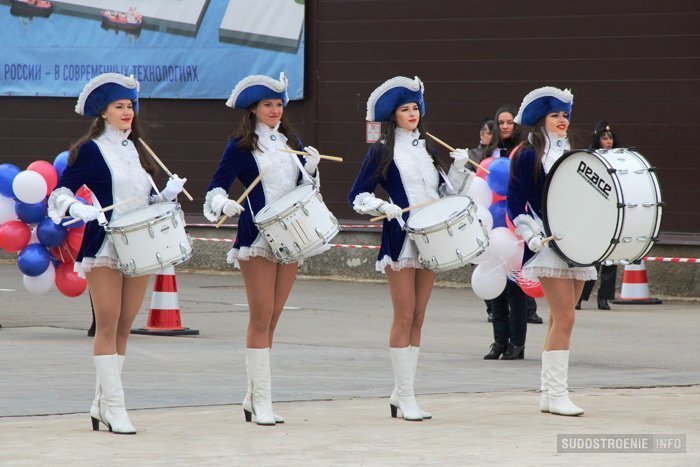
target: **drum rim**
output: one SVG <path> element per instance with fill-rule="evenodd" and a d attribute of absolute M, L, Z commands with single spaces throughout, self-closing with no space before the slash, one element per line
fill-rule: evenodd
<path fill-rule="evenodd" d="M 567 159 L 573 155 L 582 152 L 590 154 L 594 154 L 596 150 L 588 149 L 573 149 L 565 152 L 553 165 L 546 177 L 542 195 L 542 220 L 545 233 L 548 237 L 553 235 L 549 223 L 547 208 L 547 203 L 549 187 L 557 168 Z M 555 238 L 548 244 L 554 249 L 556 254 L 564 261 L 571 266 L 582 267 L 592 266 L 600 263 L 612 254 L 616 244 L 612 242 L 614 240 L 619 239 L 624 224 L 621 220 L 620 212 L 623 208 L 617 207 L 618 214 L 616 223 L 615 234 L 606 251 L 594 261 L 589 263 L 581 263 L 573 260 L 566 255 L 559 247 Z M 621 192 L 619 180 L 616 174 L 612 173 L 612 179 L 616 186 L 617 204 L 624 203 L 624 194 Z M 607 168 L 613 168 L 606 160 L 600 159 Z M 619 198 L 623 196 L 622 200 Z"/>
<path fill-rule="evenodd" d="M 452 195 L 454 196 L 445 197 L 435 201 L 435 202 L 428 206 L 423 207 L 410 214 L 405 223 L 404 230 L 409 233 L 420 234 L 430 233 L 443 230 L 447 221 L 457 221 L 466 216 L 472 205 L 476 206 L 476 204 L 471 197 L 463 195 Z M 412 217 L 427 208 L 434 206 L 444 200 L 451 199 L 454 198 L 464 198 L 469 201 L 466 207 L 451 216 L 446 220 L 439 223 L 424 227 L 414 228 L 409 226 Z M 474 217 L 479 220 L 475 209 L 474 213 Z M 452 225 L 457 222 L 453 222 L 447 225 Z"/>
<path fill-rule="evenodd" d="M 315 194 L 320 192 L 314 185 L 308 184 L 302 184 L 304 185 L 299 185 L 292 190 L 271 201 L 262 208 L 253 218 L 253 222 L 260 228 L 269 224 L 279 218 L 284 217 L 299 209 L 299 207 L 305 205 L 313 196 Z M 263 220 L 258 220 L 259 216 L 264 213 L 264 209 L 281 198 L 293 192 L 306 187 L 310 187 L 312 188 L 308 195 L 294 202 L 291 206 L 280 212 L 270 217 Z"/>
<path fill-rule="evenodd" d="M 136 230 L 144 225 L 144 222 L 155 222 L 171 215 L 178 211 L 182 212 L 182 210 L 179 203 L 175 202 L 166 202 L 162 203 L 150 204 L 126 213 L 118 218 L 111 221 L 104 227 L 107 233 L 118 231 L 121 232 Z M 150 208 L 158 205 L 171 205 L 175 207 L 175 209 L 171 209 L 166 211 L 160 215 L 148 221 L 141 221 L 138 223 L 133 223 L 122 226 L 112 226 L 111 223 L 123 218 L 129 214 L 135 212 L 140 211 L 146 208 Z"/>

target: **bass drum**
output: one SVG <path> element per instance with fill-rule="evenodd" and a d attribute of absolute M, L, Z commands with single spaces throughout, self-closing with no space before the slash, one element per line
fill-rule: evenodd
<path fill-rule="evenodd" d="M 581 150 L 569 151 L 556 161 L 548 175 L 543 194 L 543 218 L 546 235 L 556 237 L 550 244 L 561 258 L 572 266 L 588 266 L 600 263 L 609 264 L 628 264 L 642 259 L 649 251 L 657 239 L 661 221 L 662 207 L 661 193 L 655 171 L 644 157 L 633 149 L 616 148 L 609 150 Z"/>

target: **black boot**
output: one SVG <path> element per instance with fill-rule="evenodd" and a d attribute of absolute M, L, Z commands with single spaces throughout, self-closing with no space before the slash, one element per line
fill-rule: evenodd
<path fill-rule="evenodd" d="M 581 310 L 581 300 L 580 298 L 575 306 L 576 311 L 577 310 Z"/>
<path fill-rule="evenodd" d="M 597 299 L 598 309 L 603 310 L 610 310 L 610 307 L 606 299 L 599 296 L 598 297 Z"/>
<path fill-rule="evenodd" d="M 497 359 L 501 356 L 506 349 L 506 345 L 497 343 L 492 343 L 490 349 L 489 353 L 485 354 L 483 358 L 488 360 Z"/>
<path fill-rule="evenodd" d="M 501 358 L 501 359 L 505 360 L 509 360 L 524 359 L 524 351 L 525 345 L 520 346 L 509 343 L 506 349 Z"/>
<path fill-rule="evenodd" d="M 543 324 L 543 320 L 537 313 L 535 309 L 534 311 L 528 312 L 527 322 L 533 324 Z"/>
<path fill-rule="evenodd" d="M 493 314 L 491 312 L 487 312 L 487 322 L 492 323 L 493 321 Z"/>

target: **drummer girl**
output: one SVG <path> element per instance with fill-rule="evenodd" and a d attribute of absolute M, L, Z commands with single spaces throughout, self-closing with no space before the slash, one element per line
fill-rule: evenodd
<path fill-rule="evenodd" d="M 88 133 L 71 147 L 67 166 L 48 201 L 49 216 L 58 224 L 66 214 L 86 222 L 83 240 L 74 267 L 75 272 L 86 278 L 94 306 L 96 323 L 93 353 L 96 370 L 96 393 L 90 413 L 94 430 L 98 430 L 100 421 L 114 433 L 132 434 L 136 432 L 126 412 L 121 375 L 131 326 L 144 298 L 149 276 L 124 277 L 117 268 L 117 257 L 114 247 L 106 238 L 103 225 L 129 211 L 155 203 L 174 200 L 186 181 L 174 175 L 160 194 L 156 194 L 151 176 L 155 171 L 155 165 L 142 146 L 134 144 L 142 135 L 138 120 L 138 96 L 139 84 L 134 78 L 115 73 L 107 73 L 98 76 L 87 83 L 79 97 L 75 110 L 78 114 L 94 118 Z M 92 191 L 93 206 L 81 204 L 74 194 L 84 184 Z M 127 201 L 132 200 L 102 214 L 99 208 Z"/>
<path fill-rule="evenodd" d="M 522 272 L 524 279 L 541 282 L 550 310 L 550 318 L 542 355 L 541 387 L 542 391 L 540 406 L 542 412 L 573 416 L 582 414 L 583 410 L 575 405 L 569 398 L 567 386 L 570 339 L 575 319 L 574 308 L 586 280 L 596 279 L 595 267 L 569 267 L 543 240 L 541 216 L 543 192 L 546 178 L 555 161 L 571 148 L 567 136 L 573 99 L 572 92 L 551 87 L 544 87 L 532 91 L 525 96 L 515 120 L 518 124 L 534 127 L 526 143 L 513 159 L 507 197 L 508 214 L 516 228 L 516 233 L 522 237 L 526 244 Z"/>
<path fill-rule="evenodd" d="M 386 274 L 393 306 L 393 320 L 389 339 L 390 355 L 395 377 L 395 387 L 390 399 L 392 418 L 400 408 L 403 419 L 418 421 L 432 417 L 429 413 L 421 410 L 415 401 L 414 382 L 420 346 L 421 332 L 426 309 L 436 274 L 420 265 L 415 244 L 402 228 L 410 213 L 401 211 L 405 208 L 440 198 L 444 194 L 467 193 L 474 174 L 466 170 L 465 165 L 469 157 L 467 150 L 461 149 L 449 154 L 455 159 L 446 176 L 441 169 L 435 153 L 423 140 L 424 87 L 418 76 L 413 79 L 399 76 L 388 80 L 372 92 L 367 103 L 367 121 L 387 122 L 381 140 L 370 147 L 349 196 L 349 201 L 356 212 L 373 216 L 384 215 L 382 239 L 376 270 Z M 377 197 L 374 191 L 379 184 L 389 196 L 389 202 Z"/>
<path fill-rule="evenodd" d="M 265 238 L 260 234 L 253 220 L 255 214 L 272 201 L 292 191 L 298 185 L 317 181 L 320 156 L 317 150 L 310 146 L 303 148 L 307 155 L 302 159 L 280 150 L 290 148 L 298 151 L 302 146 L 298 134 L 283 114 L 288 101 L 286 76 L 282 72 L 278 80 L 262 75 L 247 76 L 235 86 L 225 105 L 246 111 L 240 125 L 231 137 L 208 189 L 203 207 L 204 215 L 214 223 L 224 215 L 231 217 L 239 215 L 236 241 L 226 257 L 228 261 L 241 269 L 249 305 L 249 318 L 246 347 L 247 392 L 243 401 L 243 408 L 246 421 L 254 414 L 258 425 L 272 425 L 285 422 L 283 418 L 273 413 L 271 399 L 270 351 L 275 329 L 296 277 L 298 263 L 282 264 L 277 261 Z M 243 206 L 228 198 L 228 192 L 236 177 L 247 187 L 264 171 L 261 182 L 253 188 Z"/>

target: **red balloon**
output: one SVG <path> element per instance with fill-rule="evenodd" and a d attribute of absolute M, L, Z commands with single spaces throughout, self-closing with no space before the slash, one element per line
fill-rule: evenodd
<path fill-rule="evenodd" d="M 74 262 L 76 258 L 77 254 L 73 254 L 70 250 L 65 241 L 64 243 L 58 246 L 50 248 L 49 251 L 53 257 L 61 262 Z"/>
<path fill-rule="evenodd" d="M 79 251 L 82 243 L 84 232 L 84 225 L 83 227 L 74 229 L 68 229 L 68 231 L 64 245 L 66 245 L 70 252 L 73 257 L 77 257 Z"/>
<path fill-rule="evenodd" d="M 490 156 L 482 160 L 479 164 L 485 169 L 487 169 L 489 165 L 493 162 L 494 158 L 494 157 Z M 476 172 L 476 176 L 483 178 L 485 181 L 487 174 L 482 168 L 478 168 Z"/>
<path fill-rule="evenodd" d="M 14 220 L 3 223 L 0 227 L 0 248 L 8 252 L 18 252 L 27 246 L 31 238 L 31 229 L 23 222 L 19 220 Z"/>
<path fill-rule="evenodd" d="M 506 225 L 508 228 L 510 230 L 517 235 L 519 239 L 521 238 L 515 231 L 515 227 L 508 215 L 507 211 L 505 217 Z"/>
<path fill-rule="evenodd" d="M 525 280 L 520 277 L 518 281 L 521 288 L 525 294 L 533 298 L 539 298 L 544 297 L 544 292 L 540 282 L 536 282 Z"/>
<path fill-rule="evenodd" d="M 64 295 L 70 297 L 76 297 L 82 294 L 85 290 L 87 286 L 87 281 L 79 276 L 73 271 L 74 267 L 74 262 L 60 263 L 56 269 L 56 288 Z"/>
<path fill-rule="evenodd" d="M 493 196 L 492 197 L 492 204 L 506 199 L 506 196 L 503 196 L 498 194 L 494 192 L 492 192 Z"/>
<path fill-rule="evenodd" d="M 39 173 L 43 177 L 46 182 L 47 188 L 47 196 L 52 192 L 56 185 L 58 180 L 57 172 L 51 163 L 41 160 L 33 162 L 26 169 Z"/>
<path fill-rule="evenodd" d="M 91 195 L 92 193 L 89 188 L 85 185 L 84 185 L 76 191 L 76 197 L 80 197 L 86 200 L 88 205 L 92 205 L 92 197 Z"/>

